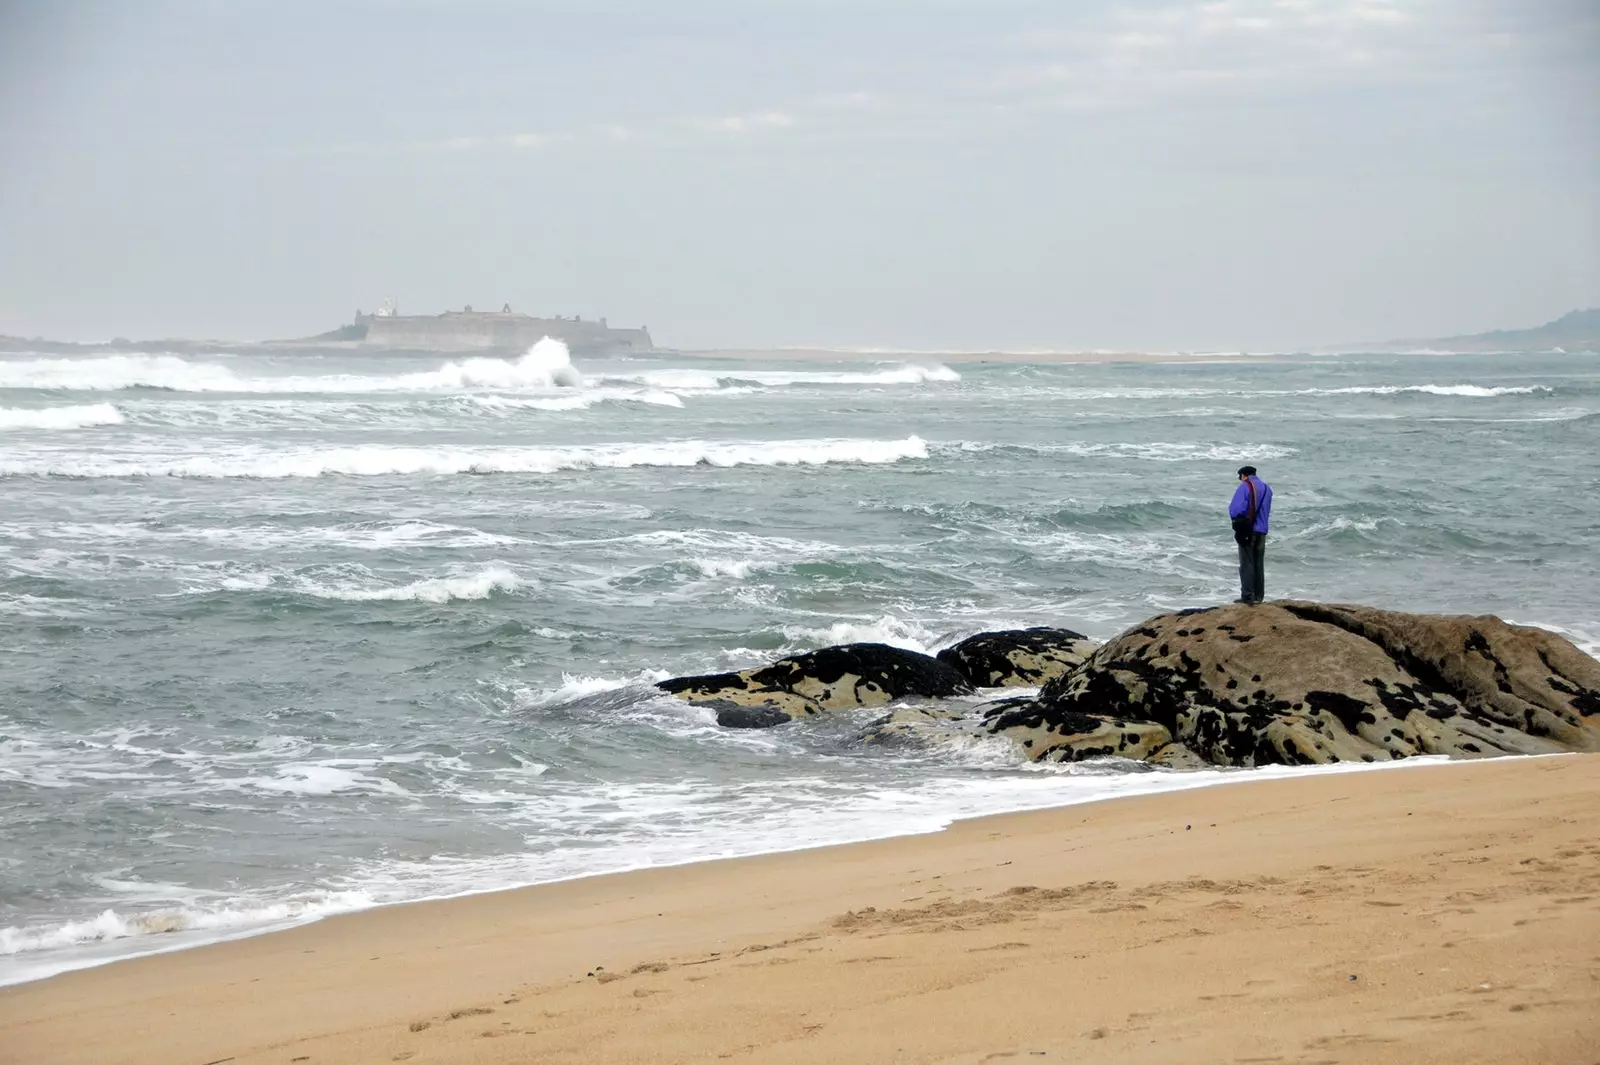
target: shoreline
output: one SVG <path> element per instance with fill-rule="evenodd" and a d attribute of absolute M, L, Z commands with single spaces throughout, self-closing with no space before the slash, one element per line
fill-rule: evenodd
<path fill-rule="evenodd" d="M 1054 781 L 1070 789 L 1072 782 L 1081 782 L 1088 793 L 1050 792 L 1040 801 L 953 814 L 931 827 L 768 847 L 614 868 L 602 868 L 533 880 L 376 901 L 299 916 L 269 919 L 207 933 L 194 927 L 83 941 L 78 946 L 87 954 L 108 947 L 106 956 L 70 959 L 41 973 L 10 980 L 0 968 L 0 992 L 79 972 L 286 932 L 331 920 L 395 908 L 461 900 L 607 877 L 726 861 L 739 861 L 937 835 L 959 824 L 982 819 L 1066 809 L 1115 801 L 1274 780 L 1288 780 L 1338 774 L 1413 769 L 1446 763 L 1443 757 L 1425 756 L 1402 761 L 1369 764 L 1351 763 L 1314 766 L 1217 767 L 1179 771 L 1132 771 L 1108 775 L 1040 774 L 1039 782 Z M 123 922 L 149 920 L 157 927 L 170 922 L 169 911 L 159 909 L 118 914 Z M 287 904 L 282 901 L 265 898 L 253 901 L 261 909 Z M 99 914 L 55 925 L 93 925 Z M 26 959 L 40 950 L 9 955 L 10 959 Z M 301 889 L 305 893 L 336 890 L 313 886 Z"/>
<path fill-rule="evenodd" d="M 602 1044 L 606 1060 L 691 1061 L 730 1055 L 768 1061 L 979 1061 L 989 1054 L 1151 1061 L 1221 1060 L 1222 1053 L 1320 1047 L 1374 1061 L 1518 1060 L 1577 1063 L 1600 1036 L 1600 860 L 1591 829 L 1600 810 L 1600 757 L 1569 755 L 1413 766 L 1418 772 L 1305 774 L 971 819 L 927 835 L 627 872 L 336 916 L 283 931 L 120 962 L 0 989 L 0 1062 L 149 1062 L 584 1061 Z"/>

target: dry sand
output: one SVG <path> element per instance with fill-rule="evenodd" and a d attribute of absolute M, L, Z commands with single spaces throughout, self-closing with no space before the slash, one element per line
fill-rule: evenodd
<path fill-rule="evenodd" d="M 1593 1064 L 1600 1061 L 1600 755 L 1405 768 L 1257 782 L 970 821 L 930 836 L 611 876 L 472 898 L 370 911 L 268 936 L 107 966 L 0 991 L 0 1062 L 11 1063 L 229 1063 L 776 1062 L 1311 1062 Z"/>

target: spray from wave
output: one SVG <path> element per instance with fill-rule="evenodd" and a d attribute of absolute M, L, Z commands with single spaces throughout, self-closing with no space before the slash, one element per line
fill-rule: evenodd
<path fill-rule="evenodd" d="M 521 358 L 510 360 L 482 357 L 447 363 L 436 371 L 400 376 L 392 387 L 405 390 L 444 390 L 489 389 L 519 390 L 581 387 L 584 383 L 583 376 L 572 363 L 567 345 L 559 340 L 546 337 L 535 343 Z"/>

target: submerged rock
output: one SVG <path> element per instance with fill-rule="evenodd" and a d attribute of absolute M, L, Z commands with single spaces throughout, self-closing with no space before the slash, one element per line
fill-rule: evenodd
<path fill-rule="evenodd" d="M 1096 644 L 1080 633 L 1064 628 L 1034 627 L 1026 629 L 979 633 L 937 653 L 938 659 L 957 668 L 975 685 L 981 687 L 1010 686 L 1037 686 L 1065 674 L 1080 665 L 1096 649 Z"/>
<path fill-rule="evenodd" d="M 686 701 L 718 707 L 719 723 L 733 727 L 768 727 L 825 711 L 876 706 L 907 696 L 944 697 L 972 692 L 972 685 L 957 669 L 930 656 L 877 642 L 835 646 L 785 658 L 761 667 L 737 672 L 669 679 L 658 683 L 657 687 Z M 763 714 L 750 713 L 747 708 L 762 708 Z"/>
<path fill-rule="evenodd" d="M 1264 765 L 1392 760 L 1426 753 L 1462 757 L 1600 750 L 1600 663 L 1555 634 L 1486 617 L 1418 615 L 1362 607 L 1286 602 L 1185 611 L 1155 618 L 1105 644 L 1077 669 L 1044 685 L 1037 698 L 997 706 L 984 717 L 988 732 L 1014 737 L 1034 759 L 1068 760 L 1105 754 L 1145 757 L 1158 764 Z"/>

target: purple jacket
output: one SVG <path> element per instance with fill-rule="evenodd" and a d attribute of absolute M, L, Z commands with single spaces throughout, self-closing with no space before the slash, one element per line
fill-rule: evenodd
<path fill-rule="evenodd" d="M 1256 490 L 1257 508 L 1253 531 L 1260 534 L 1268 533 L 1272 494 L 1272 488 L 1258 477 L 1252 477 L 1248 480 L 1253 482 Z M 1242 480 L 1238 485 L 1229 507 L 1230 519 L 1240 517 L 1248 512 L 1250 504 L 1249 486 Z"/>

